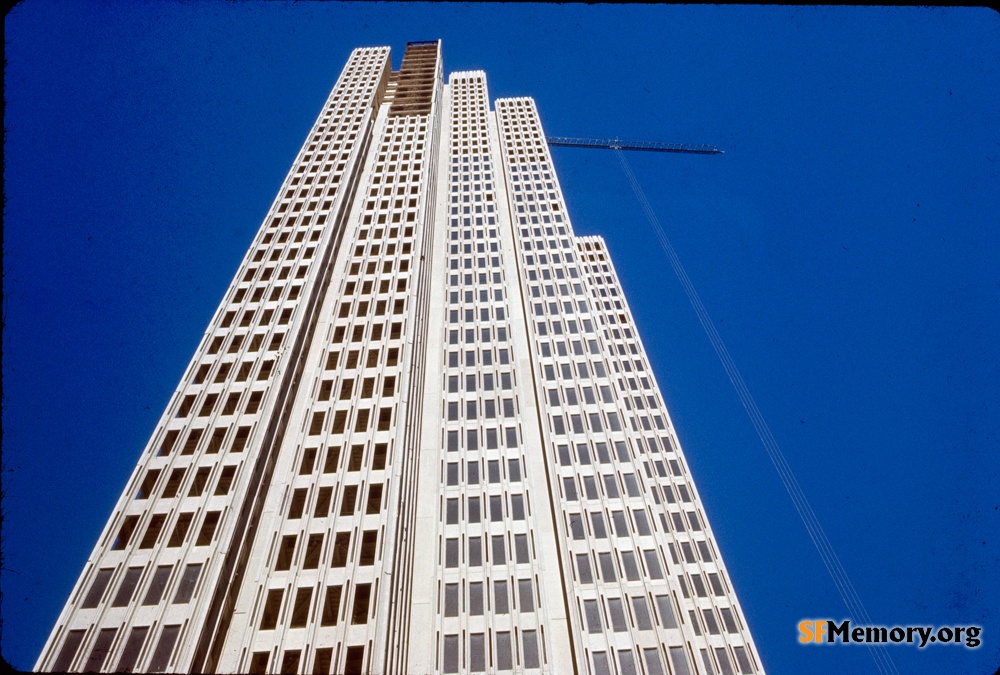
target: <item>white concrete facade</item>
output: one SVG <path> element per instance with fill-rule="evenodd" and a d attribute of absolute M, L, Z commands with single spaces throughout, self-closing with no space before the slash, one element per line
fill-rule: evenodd
<path fill-rule="evenodd" d="M 444 84 L 440 42 L 410 43 L 399 71 L 391 71 L 389 47 L 354 50 L 148 445 L 36 664 L 36 670 L 147 672 L 433 673 L 498 672 L 692 674 L 763 673 L 762 668 L 604 243 L 574 234 L 532 99 L 500 99 L 491 111 L 484 72 L 453 73 Z"/>

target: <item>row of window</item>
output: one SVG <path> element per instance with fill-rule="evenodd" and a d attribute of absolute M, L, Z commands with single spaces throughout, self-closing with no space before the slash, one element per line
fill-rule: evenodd
<path fill-rule="evenodd" d="M 149 582 L 140 606 L 157 606 L 165 596 L 173 575 L 174 565 L 162 565 L 156 567 L 149 579 L 143 579 L 147 569 L 143 567 L 129 567 L 124 571 L 113 597 L 107 593 L 116 572 L 115 568 L 103 568 L 98 570 L 90 587 L 80 605 L 81 609 L 98 608 L 103 601 L 111 600 L 110 608 L 129 607 L 132 603 L 137 590 L 145 581 Z M 186 604 L 192 600 L 204 563 L 193 563 L 185 566 L 183 572 L 177 582 L 173 597 L 172 604 Z"/>
<path fill-rule="evenodd" d="M 111 666 L 106 663 L 119 629 L 113 627 L 100 629 L 87 659 L 73 667 L 80 647 L 88 631 L 82 629 L 69 631 L 61 649 L 51 666 L 51 672 L 67 672 L 74 669 L 83 672 L 99 672 Z M 158 673 L 166 671 L 176 643 L 181 632 L 181 625 L 164 625 L 160 631 L 160 636 L 145 667 L 142 672 Z M 150 626 L 138 626 L 131 629 L 122 649 L 122 653 L 114 668 L 114 672 L 134 672 L 137 668 L 139 658 L 148 637 L 152 631 Z"/>
<path fill-rule="evenodd" d="M 495 633 L 495 642 L 487 648 L 487 635 L 482 633 L 470 633 L 467 656 L 464 644 L 460 646 L 460 638 L 458 634 L 446 634 L 440 642 L 441 650 L 437 667 L 444 673 L 459 673 L 460 669 L 478 672 L 510 671 L 516 667 L 530 669 L 541 667 L 539 648 L 539 641 L 544 646 L 544 640 L 540 640 L 537 630 L 513 631 L 499 631 Z M 521 639 L 517 640 L 518 632 Z"/>
<path fill-rule="evenodd" d="M 138 549 L 152 549 L 157 545 L 164 530 L 168 519 L 173 514 L 163 513 L 155 513 L 149 518 L 143 535 L 138 541 Z M 172 531 L 166 544 L 167 548 L 176 548 L 184 544 L 197 514 L 193 511 L 178 513 Z M 138 515 L 130 515 L 125 517 L 111 546 L 111 550 L 124 550 L 132 541 L 142 516 Z M 211 544 L 223 511 L 215 510 L 206 512 L 194 543 L 195 546 L 207 546 Z"/>
<path fill-rule="evenodd" d="M 301 536 L 305 546 L 300 569 L 318 569 L 323 558 L 325 533 L 314 533 Z M 378 530 L 367 530 L 362 532 L 354 552 L 357 558 L 356 566 L 370 566 L 375 564 L 378 539 Z M 346 567 L 351 558 L 351 531 L 333 533 L 329 567 L 336 568 Z M 275 558 L 274 571 L 290 571 L 296 557 L 296 545 L 299 539 L 299 534 L 290 534 L 282 536 Z"/>
<path fill-rule="evenodd" d="M 160 498 L 169 499 L 181 494 L 180 489 L 184 483 L 188 470 L 192 467 L 175 467 L 167 474 L 166 470 L 158 468 L 147 469 L 139 486 L 135 499 L 140 500 L 150 499 L 156 491 L 161 474 L 167 475 Z M 192 474 L 192 479 L 186 494 L 187 497 L 199 497 L 205 493 L 213 468 L 208 466 L 200 466 Z M 228 494 L 234 480 L 237 469 L 237 465 L 225 465 L 220 472 L 214 489 L 211 493 L 214 497 Z"/>
<path fill-rule="evenodd" d="M 461 584 L 462 592 L 459 583 L 445 583 L 442 590 L 439 584 L 439 609 L 445 618 L 459 617 L 460 611 L 460 595 L 464 596 L 467 587 L 468 596 L 462 598 L 464 604 L 462 613 L 468 616 L 483 616 L 488 613 L 494 616 L 500 616 L 518 612 L 524 614 L 535 612 L 538 580 L 536 576 L 534 579 L 501 579 L 470 582 Z"/>

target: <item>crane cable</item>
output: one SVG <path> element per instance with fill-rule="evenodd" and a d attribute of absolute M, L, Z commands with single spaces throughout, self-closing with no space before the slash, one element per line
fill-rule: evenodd
<path fill-rule="evenodd" d="M 790 498 L 850 614 L 870 625 L 873 623 L 787 461 L 709 315 L 627 162 L 621 149 L 613 148 L 640 204 L 714 349 Z M 899 674 L 884 645 L 869 644 L 868 648 L 880 674 Z"/>

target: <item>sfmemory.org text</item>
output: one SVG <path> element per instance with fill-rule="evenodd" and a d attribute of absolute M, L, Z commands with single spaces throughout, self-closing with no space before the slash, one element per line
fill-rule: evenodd
<path fill-rule="evenodd" d="M 851 626 L 850 620 L 844 620 L 838 624 L 835 620 L 803 620 L 798 625 L 800 643 L 897 643 L 916 644 L 920 649 L 931 643 L 957 644 L 963 642 L 967 648 L 978 648 L 981 643 L 980 636 L 982 628 L 978 626 L 935 627 L 923 626 L 888 627 L 884 626 Z"/>

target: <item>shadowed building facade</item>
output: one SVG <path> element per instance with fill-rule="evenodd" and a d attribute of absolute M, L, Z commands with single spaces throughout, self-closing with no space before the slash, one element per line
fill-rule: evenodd
<path fill-rule="evenodd" d="M 440 42 L 409 43 L 398 71 L 392 71 L 389 47 L 353 51 L 141 457 L 35 666 L 46 671 L 357 673 L 497 672 L 699 674 L 764 672 L 602 238 L 574 236 L 534 103 L 530 98 L 499 99 L 491 110 L 483 71 L 454 73 L 444 82 Z"/>

